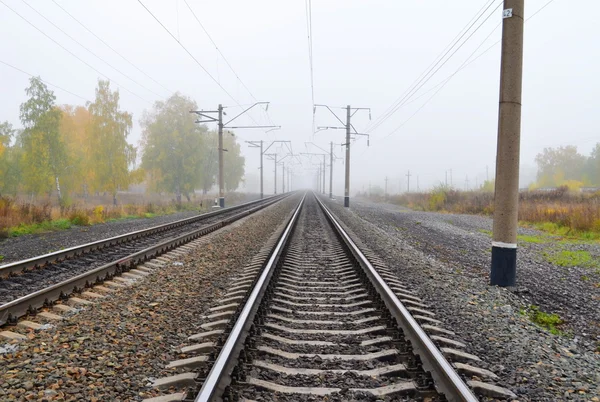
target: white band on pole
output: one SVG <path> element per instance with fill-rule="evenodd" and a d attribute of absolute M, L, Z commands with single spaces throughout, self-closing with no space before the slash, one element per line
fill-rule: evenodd
<path fill-rule="evenodd" d="M 517 244 L 515 243 L 507 243 L 495 241 L 492 241 L 492 246 L 494 247 L 507 248 L 511 249 L 515 249 L 517 248 Z"/>

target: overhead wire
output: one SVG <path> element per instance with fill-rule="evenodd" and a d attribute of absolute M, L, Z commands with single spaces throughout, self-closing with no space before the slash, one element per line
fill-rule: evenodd
<path fill-rule="evenodd" d="M 170 30 L 149 10 L 144 4 L 141 0 L 137 0 L 140 5 L 151 15 L 154 19 L 182 48 L 209 77 L 213 82 L 219 86 L 223 92 L 237 104 L 239 105 L 238 101 L 231 95 L 227 89 L 222 86 L 219 82 L 198 60 L 181 42 L 180 40 L 176 38 Z"/>
<path fill-rule="evenodd" d="M 78 98 L 91 103 L 91 101 L 85 97 L 77 94 L 71 91 L 57 85 L 41 78 L 41 77 L 37 76 L 19 68 L 8 63 L 4 61 L 0 60 L 0 64 L 1 63 L 13 69 L 31 77 L 37 77 L 43 82 L 48 85 L 49 85 Z"/>
<path fill-rule="evenodd" d="M 437 85 L 436 86 L 442 85 L 422 106 L 399 126 L 394 129 L 394 130 L 385 136 L 388 137 L 397 131 L 403 126 L 416 114 L 428 103 L 430 102 L 432 98 L 436 96 L 444 87 L 456 74 L 481 57 L 490 50 L 502 41 L 498 40 L 485 50 L 476 57 L 470 60 L 473 56 L 498 28 L 503 23 L 499 22 L 494 28 L 484 39 L 480 44 L 465 60 L 458 68 L 457 70 Z M 555 0 L 549 0 L 548 2 L 525 20 L 527 22 Z M 430 89 L 428 92 L 432 90 Z"/>
<path fill-rule="evenodd" d="M 55 0 L 51 1 L 71 18 L 87 31 L 89 33 L 102 43 L 108 48 L 125 61 L 156 84 L 171 94 L 175 92 L 166 87 L 144 71 L 116 50 L 79 20 L 69 12 Z"/>
<path fill-rule="evenodd" d="M 306 15 L 307 31 L 307 36 L 309 56 L 310 78 L 311 91 L 312 109 L 312 125 L 313 137 L 316 131 L 315 122 L 315 117 L 314 110 L 315 106 L 314 85 L 314 71 L 313 48 L 312 19 L 312 5 L 311 0 L 305 0 Z"/>
<path fill-rule="evenodd" d="M 187 7 L 196 21 L 208 38 L 213 45 L 220 56 L 222 57 L 226 64 L 239 82 L 244 88 L 255 102 L 258 102 L 258 100 L 239 75 L 213 39 L 194 11 L 188 3 L 187 0 L 184 0 L 184 3 Z M 274 125 L 267 111 L 265 111 L 266 116 L 272 125 Z"/>
<path fill-rule="evenodd" d="M 144 4 L 141 0 L 137 0 L 138 2 L 153 18 L 180 46 L 195 62 L 224 93 L 239 107 L 241 106 L 237 99 L 225 88 L 221 84 L 198 60 L 183 44 L 180 40 L 176 38 L 170 30 L 157 18 L 155 14 L 150 11 Z M 259 123 L 250 115 L 247 116 L 256 124 L 259 125 Z M 244 136 L 238 134 L 234 134 L 237 136 L 245 140 Z"/>
<path fill-rule="evenodd" d="M 371 132 L 392 116 L 403 104 L 404 102 L 412 96 L 436 74 L 452 57 L 473 35 L 481 26 L 486 21 L 492 16 L 495 11 L 502 4 L 502 0 L 491 13 L 486 18 L 460 45 L 457 49 L 448 56 L 448 55 L 461 41 L 464 37 L 483 16 L 497 0 L 491 0 L 488 5 L 479 10 L 474 18 L 467 24 L 466 28 L 463 28 L 451 43 L 442 52 L 441 56 L 438 56 L 434 62 L 427 68 L 425 73 L 420 75 L 411 85 L 407 91 L 402 95 L 389 107 L 385 113 L 377 118 L 375 122 L 370 125 L 365 131 Z"/>
<path fill-rule="evenodd" d="M 116 85 L 122 88 L 133 95 L 146 102 L 151 104 L 153 103 L 142 97 L 136 93 L 130 90 L 126 87 L 118 83 L 114 80 L 110 78 L 90 64 L 75 54 L 67 48 L 51 37 L 42 30 L 19 13 L 9 6 L 2 0 L 0 0 L 0 4 L 1 3 L 10 10 L 35 29 L 53 42 L 74 57 L 80 61 L 100 75 Z"/>
<path fill-rule="evenodd" d="M 387 138 L 400 129 L 428 104 L 445 86 L 457 73 L 461 71 L 480 58 L 501 42 L 501 40 L 496 41 L 482 52 L 472 59 L 471 58 L 483 45 L 502 23 L 498 23 L 494 28 L 473 52 L 465 60 L 457 70 L 421 95 L 413 100 L 414 101 L 430 92 L 436 88 L 442 86 L 430 97 L 410 116 L 391 132 L 382 138 Z M 526 23 L 549 5 L 555 0 L 550 0 L 525 20 Z M 361 156 L 368 152 L 367 148 Z"/>
<path fill-rule="evenodd" d="M 54 23 L 32 6 L 25 0 L 20 0 L 37 14 L 61 32 L 66 36 L 88 52 L 89 53 L 129 80 L 134 83 L 152 93 L 160 98 L 165 98 L 159 94 L 148 88 L 120 70 L 114 66 L 98 55 L 90 49 L 74 38 Z"/>

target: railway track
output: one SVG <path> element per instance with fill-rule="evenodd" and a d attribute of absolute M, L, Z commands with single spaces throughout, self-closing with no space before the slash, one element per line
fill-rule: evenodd
<path fill-rule="evenodd" d="M 155 380 L 154 386 L 169 392 L 145 402 L 190 401 L 307 401 L 324 400 L 333 401 L 368 400 L 477 401 L 479 396 L 503 399 L 514 396 L 509 390 L 481 381 L 486 377 L 493 380 L 495 374 L 472 365 L 478 358 L 461 350 L 465 345 L 451 339 L 451 332 L 443 329 L 423 301 L 372 255 L 368 259 L 324 205 L 309 194 L 300 203 L 289 221 L 263 248 L 234 282 L 227 295 L 204 317 L 203 332 L 189 337 L 191 345 L 181 349 L 181 359 L 171 362 L 166 368 L 172 375 Z"/>
<path fill-rule="evenodd" d="M 251 202 L 162 225 L 83 245 L 6 265 L 0 266 L 0 325 L 15 323 L 18 318 L 30 314 L 34 314 L 41 308 L 50 306 L 59 299 L 65 299 L 73 294 L 127 272 L 139 264 L 214 231 L 276 202 L 286 197 L 280 196 Z"/>

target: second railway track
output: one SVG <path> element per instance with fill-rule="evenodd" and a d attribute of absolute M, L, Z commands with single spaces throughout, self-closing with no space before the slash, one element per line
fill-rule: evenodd
<path fill-rule="evenodd" d="M 282 199 L 282 197 L 272 197 L 268 199 L 256 201 L 135 232 L 10 264 L 0 266 L 0 325 L 15 321 L 19 317 L 51 304 L 58 299 L 132 268 L 137 263 L 144 261 L 217 229 Z"/>
<path fill-rule="evenodd" d="M 501 399 L 513 395 L 507 390 L 477 380 L 492 373 L 463 362 L 475 357 L 456 349 L 466 346 L 437 333 L 439 322 L 409 287 L 394 278 L 390 271 L 382 267 L 374 268 L 327 209 L 311 194 L 300 203 L 285 229 L 256 258 L 265 258 L 265 263 L 252 262 L 220 303 L 210 310 L 214 313 L 204 318 L 206 331 L 189 337 L 195 344 L 182 349 L 182 359 L 172 362 L 166 369 L 175 375 L 156 380 L 154 387 L 172 390 L 169 394 L 146 401 L 317 401 L 383 400 L 396 401 L 477 401 L 476 393 Z M 426 334 L 424 327 L 434 328 L 432 337 Z M 183 392 L 171 393 L 178 388 Z"/>

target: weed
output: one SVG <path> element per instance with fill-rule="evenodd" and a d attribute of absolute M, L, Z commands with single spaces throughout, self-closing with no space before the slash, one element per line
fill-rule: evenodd
<path fill-rule="evenodd" d="M 547 239 L 541 236 L 523 235 L 517 235 L 517 240 L 524 243 L 545 243 Z"/>
<path fill-rule="evenodd" d="M 493 233 L 492 232 L 492 231 L 484 229 L 478 229 L 478 231 L 487 235 L 491 237 Z"/>
<path fill-rule="evenodd" d="M 0 255 L 0 262 L 4 260 L 5 256 L 4 258 L 4 255 Z"/>
<path fill-rule="evenodd" d="M 562 267 L 596 267 L 600 266 L 600 262 L 593 258 L 589 252 L 580 250 L 574 251 L 566 250 L 562 250 L 554 253 L 544 253 L 544 256 L 549 262 Z"/>
<path fill-rule="evenodd" d="M 565 322 L 558 315 L 553 313 L 547 313 L 542 311 L 538 306 L 534 305 L 530 305 L 529 307 L 520 309 L 520 313 L 527 316 L 531 321 L 537 325 L 546 329 L 551 333 L 555 335 L 565 335 L 557 328 Z"/>
<path fill-rule="evenodd" d="M 41 233 L 55 231 L 69 229 L 71 226 L 71 220 L 64 218 L 52 221 L 44 221 L 40 223 L 30 224 L 22 224 L 18 226 L 8 229 L 9 237 L 15 237 L 23 235 Z"/>
<path fill-rule="evenodd" d="M 583 275 L 579 278 L 583 281 L 588 281 L 590 280 L 589 276 L 585 275 Z"/>
<path fill-rule="evenodd" d="M 72 224 L 80 226 L 88 226 L 90 223 L 90 218 L 88 215 L 81 211 L 73 211 L 69 216 L 69 220 L 70 220 Z"/>

